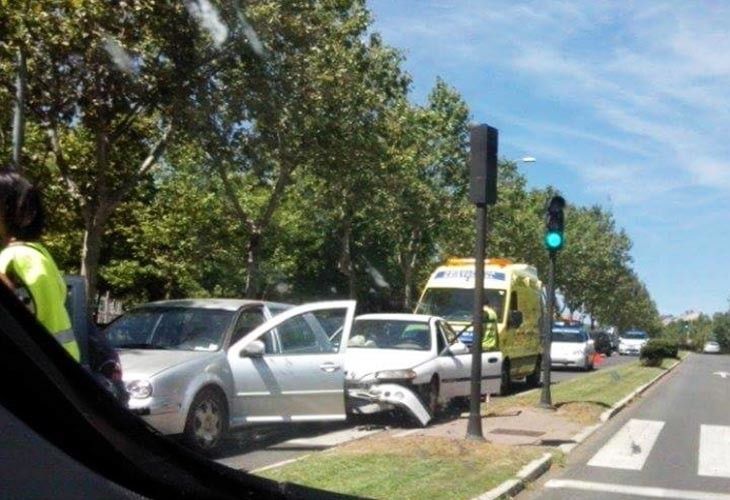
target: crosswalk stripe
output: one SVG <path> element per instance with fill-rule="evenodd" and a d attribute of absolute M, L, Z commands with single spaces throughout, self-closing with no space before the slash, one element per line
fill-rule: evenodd
<path fill-rule="evenodd" d="M 603 492 L 612 493 L 618 495 L 624 495 L 659 498 L 668 498 L 686 500 L 730 500 L 730 495 L 726 494 L 703 491 L 673 489 L 658 487 L 637 486 L 621 484 L 592 482 L 588 481 L 551 479 L 544 486 L 549 489 L 571 489 L 595 492 Z"/>
<path fill-rule="evenodd" d="M 631 419 L 598 451 L 588 463 L 589 466 L 612 468 L 630 470 L 641 470 L 665 423 L 661 421 Z"/>
<path fill-rule="evenodd" d="M 730 426 L 708 425 L 701 425 L 700 430 L 700 438 L 698 468 L 698 475 L 702 476 L 721 477 L 730 478 Z"/>

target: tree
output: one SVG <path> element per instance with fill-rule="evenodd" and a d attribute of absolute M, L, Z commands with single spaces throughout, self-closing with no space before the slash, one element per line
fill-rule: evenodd
<path fill-rule="evenodd" d="M 95 295 L 102 238 L 111 217 L 160 159 L 182 117 L 179 111 L 184 110 L 199 83 L 208 77 L 215 52 L 181 3 L 158 1 L 144 2 L 65 1 L 59 2 L 47 0 L 4 9 L 0 17 L 0 24 L 9 28 L 0 59 L 0 84 L 7 89 L 12 86 L 9 54 L 19 50 L 26 55 L 28 69 L 27 114 L 48 136 L 47 148 L 53 155 L 46 163 L 65 188 L 66 196 L 76 203 L 84 225 L 80 268 L 86 279 L 91 301 Z"/>

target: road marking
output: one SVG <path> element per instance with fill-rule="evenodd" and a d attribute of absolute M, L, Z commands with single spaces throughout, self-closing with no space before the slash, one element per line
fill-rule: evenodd
<path fill-rule="evenodd" d="M 588 463 L 589 466 L 603 467 L 630 470 L 641 470 L 664 425 L 662 421 L 631 419 L 610 439 Z"/>
<path fill-rule="evenodd" d="M 692 490 L 686 490 L 670 489 L 658 487 L 648 487 L 594 482 L 575 480 L 569 480 L 551 479 L 545 485 L 546 488 L 558 489 L 562 488 L 569 489 L 574 489 L 595 492 L 604 492 L 616 494 L 660 498 L 669 498 L 685 500 L 730 500 L 730 495 L 726 494 Z"/>
<path fill-rule="evenodd" d="M 724 379 L 730 376 L 730 373 L 728 372 L 720 371 L 718 372 L 714 372 L 714 375 L 718 375 L 722 378 Z"/>
<path fill-rule="evenodd" d="M 699 458 L 698 463 L 698 475 L 702 476 L 721 477 L 730 478 L 730 427 L 726 426 L 710 425 L 701 425 L 700 430 Z"/>

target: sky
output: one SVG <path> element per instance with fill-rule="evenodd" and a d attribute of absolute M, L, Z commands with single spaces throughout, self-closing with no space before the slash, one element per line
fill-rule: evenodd
<path fill-rule="evenodd" d="M 678 314 L 691 309 L 708 313 L 727 310 L 730 292 L 730 114 L 730 1 L 608 1 L 368 0 L 375 20 L 374 27 L 388 44 L 404 51 L 404 67 L 412 77 L 413 101 L 423 102 L 439 76 L 460 92 L 471 109 L 474 121 L 499 128 L 499 156 L 513 161 L 531 155 L 537 162 L 519 165 L 532 187 L 555 185 L 570 204 L 599 205 L 612 210 L 619 226 L 624 228 L 633 241 L 634 268 L 646 284 L 661 314 Z"/>

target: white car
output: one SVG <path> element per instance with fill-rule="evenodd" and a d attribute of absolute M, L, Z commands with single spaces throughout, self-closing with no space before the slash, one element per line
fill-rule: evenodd
<path fill-rule="evenodd" d="M 467 347 L 457 339 L 457 335 L 444 319 L 428 315 L 402 314 L 369 314 L 356 317 L 353 326 L 345 357 L 348 412 L 366 414 L 397 408 L 404 409 L 423 426 L 427 425 L 439 407 L 454 398 L 470 395 L 470 383 L 472 355 Z M 500 386 L 502 354 L 493 352 L 482 354 L 482 394 L 498 392 Z"/>
<path fill-rule="evenodd" d="M 593 361 L 595 354 L 594 342 L 583 328 L 577 327 L 559 327 L 555 326 L 552 331 L 551 356 L 551 366 L 558 367 L 573 367 L 582 369 L 588 371 L 593 369 L 594 365 Z"/>
<path fill-rule="evenodd" d="M 619 342 L 619 347 L 618 349 L 619 355 L 639 355 L 642 347 L 648 340 L 648 336 L 645 332 L 636 330 L 632 331 L 628 331 L 620 335 Z"/>
<path fill-rule="evenodd" d="M 715 341 L 709 341 L 704 345 L 703 352 L 706 353 L 720 353 L 720 345 Z"/>

